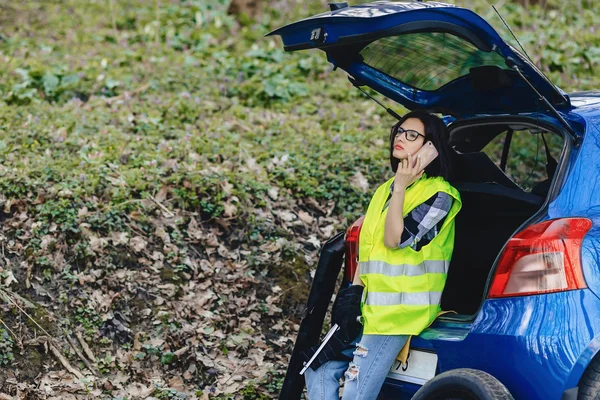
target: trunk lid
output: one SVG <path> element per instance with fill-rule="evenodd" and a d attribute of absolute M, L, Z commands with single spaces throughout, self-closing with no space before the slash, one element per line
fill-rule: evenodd
<path fill-rule="evenodd" d="M 273 31 L 268 35 L 280 35 L 286 51 L 316 48 L 323 50 L 332 64 L 346 71 L 355 85 L 367 86 L 410 109 L 425 109 L 458 116 L 481 114 L 508 114 L 541 110 L 540 99 L 513 68 L 518 68 L 531 83 L 555 108 L 565 110 L 571 107 L 568 96 L 548 80 L 531 62 L 503 40 L 497 32 L 482 18 L 470 10 L 439 2 L 394 2 L 381 1 L 342 8 L 298 21 Z"/>

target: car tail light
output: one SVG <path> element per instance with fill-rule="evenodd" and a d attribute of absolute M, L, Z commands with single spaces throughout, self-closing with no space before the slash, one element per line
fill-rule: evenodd
<path fill-rule="evenodd" d="M 358 249 L 359 237 L 362 226 L 364 220 L 364 216 L 353 223 L 347 231 L 346 234 L 346 243 L 345 264 L 344 277 L 347 281 L 352 282 L 358 265 Z"/>
<path fill-rule="evenodd" d="M 581 262 L 581 248 L 583 239 L 592 226 L 592 222 L 585 218 L 566 218 L 546 221 L 530 226 L 510 239 L 499 261 L 489 294 L 489 298 L 497 298 L 528 295 L 563 291 L 583 288 L 587 287 L 583 274 Z"/>

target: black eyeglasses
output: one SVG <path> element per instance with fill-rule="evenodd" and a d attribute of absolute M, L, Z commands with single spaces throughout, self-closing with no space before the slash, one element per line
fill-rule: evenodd
<path fill-rule="evenodd" d="M 419 131 L 408 129 L 410 130 L 406 130 L 400 127 L 398 127 L 395 134 L 394 139 L 395 140 L 401 135 L 405 132 L 406 139 L 409 141 L 414 141 L 420 136 L 422 136 L 426 140 L 425 136 L 418 132 Z"/>

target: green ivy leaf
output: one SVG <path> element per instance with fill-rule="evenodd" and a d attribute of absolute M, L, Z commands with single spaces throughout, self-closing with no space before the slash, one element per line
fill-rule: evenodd
<path fill-rule="evenodd" d="M 54 94 L 59 85 L 60 81 L 58 77 L 51 73 L 47 72 L 43 75 L 42 80 L 42 82 L 44 90 L 44 92 L 48 95 Z"/>
<path fill-rule="evenodd" d="M 177 357 L 174 353 L 170 352 L 166 352 L 162 354 L 161 359 L 161 364 L 163 364 L 164 365 L 173 363 L 177 358 Z"/>

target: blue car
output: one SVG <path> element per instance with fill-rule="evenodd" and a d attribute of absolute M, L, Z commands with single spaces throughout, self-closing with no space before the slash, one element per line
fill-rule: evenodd
<path fill-rule="evenodd" d="M 456 152 L 457 175 L 452 183 L 460 192 L 464 206 L 456 219 L 455 249 L 441 303 L 444 314 L 419 336 L 412 339 L 408 362 L 393 365 L 379 398 L 386 399 L 491 399 L 510 398 L 527 400 L 576 399 L 600 399 L 600 91 L 565 93 L 549 81 L 528 58 L 512 47 L 482 18 L 470 10 L 436 2 L 378 2 L 348 7 L 345 3 L 331 3 L 331 11 L 287 25 L 270 34 L 281 36 L 286 51 L 320 48 L 334 67 L 347 72 L 351 85 L 372 88 L 384 103 L 394 101 L 411 110 L 424 109 L 443 114 L 450 131 L 450 141 Z M 349 230 L 334 237 L 323 247 L 307 306 L 281 394 L 282 399 L 300 398 L 303 384 L 298 352 L 318 342 L 326 312 L 344 260 L 343 285 L 348 285 L 356 268 L 358 239 L 362 220 L 358 220 Z"/>

